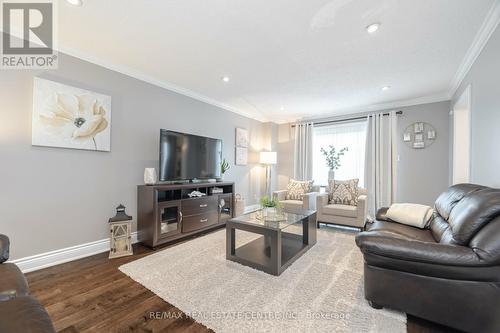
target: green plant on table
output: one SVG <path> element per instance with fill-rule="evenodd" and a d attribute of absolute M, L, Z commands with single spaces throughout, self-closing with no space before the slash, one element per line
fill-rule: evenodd
<path fill-rule="evenodd" d="M 270 199 L 269 197 L 265 196 L 260 198 L 260 205 L 264 208 L 269 208 L 278 207 L 279 205 L 279 201 L 275 198 Z"/>

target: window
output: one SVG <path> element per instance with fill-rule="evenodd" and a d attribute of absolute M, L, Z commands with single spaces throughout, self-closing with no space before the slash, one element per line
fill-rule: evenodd
<path fill-rule="evenodd" d="M 366 120 L 352 122 L 338 123 L 331 125 L 314 127 L 313 156 L 313 179 L 317 185 L 328 185 L 328 174 L 329 170 L 324 156 L 321 152 L 321 147 L 326 149 L 331 145 L 335 146 L 338 151 L 347 146 L 349 150 L 341 158 L 341 167 L 335 171 L 335 179 L 340 180 L 344 180 L 358 178 L 360 187 L 364 186 L 365 147 L 366 143 Z"/>

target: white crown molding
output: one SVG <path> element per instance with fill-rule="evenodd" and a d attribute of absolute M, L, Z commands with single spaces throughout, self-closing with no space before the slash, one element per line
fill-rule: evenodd
<path fill-rule="evenodd" d="M 298 119 L 292 121 L 288 121 L 278 122 L 278 124 L 288 123 L 292 122 L 301 121 L 311 121 L 333 117 L 348 115 L 359 114 L 370 112 L 380 111 L 399 108 L 419 105 L 440 102 L 449 101 L 448 93 L 444 93 L 431 95 L 412 99 L 402 100 L 392 102 L 368 105 L 337 110 L 319 115 L 317 117 L 309 118 L 310 117 Z"/>
<path fill-rule="evenodd" d="M 39 254 L 10 261 L 9 262 L 17 265 L 23 273 L 26 273 L 61 264 L 101 253 L 110 251 L 110 242 L 109 238 L 65 248 Z M 245 206 L 244 213 L 249 213 L 259 209 L 260 207 L 257 203 L 256 205 Z M 131 235 L 132 244 L 138 243 L 137 232 L 133 232 Z"/>
<path fill-rule="evenodd" d="M 58 49 L 58 51 L 68 55 L 91 63 L 125 75 L 142 81 L 180 94 L 194 99 L 240 115 L 252 119 L 262 122 L 268 122 L 269 120 L 262 116 L 257 116 L 240 110 L 206 96 L 163 80 L 159 80 L 146 74 L 129 67 L 115 64 L 67 47 L 61 45 Z"/>
<path fill-rule="evenodd" d="M 491 36 L 496 29 L 500 22 L 500 0 L 495 0 L 491 8 L 482 24 L 466 54 L 453 79 L 450 86 L 448 97 L 450 99 L 452 98 L 482 51 L 487 44 Z"/>

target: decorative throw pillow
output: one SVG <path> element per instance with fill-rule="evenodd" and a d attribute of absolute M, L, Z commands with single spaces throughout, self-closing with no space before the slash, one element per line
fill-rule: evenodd
<path fill-rule="evenodd" d="M 344 181 L 334 180 L 329 180 L 329 196 L 331 204 L 341 204 L 346 205 L 357 206 L 358 204 L 359 191 L 358 188 L 359 179 L 352 179 Z"/>
<path fill-rule="evenodd" d="M 304 194 L 312 192 L 313 185 L 313 181 L 299 181 L 291 179 L 289 183 L 288 182 L 286 200 L 302 200 L 302 198 Z"/>

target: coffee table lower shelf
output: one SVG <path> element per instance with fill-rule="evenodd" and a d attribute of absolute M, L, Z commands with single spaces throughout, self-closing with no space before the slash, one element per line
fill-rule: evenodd
<path fill-rule="evenodd" d="M 295 261 L 313 246 L 316 242 L 316 213 L 305 217 L 298 223 L 302 225 L 302 234 L 289 233 L 282 230 L 275 230 L 255 225 L 238 222 L 236 218 L 226 223 L 226 259 L 232 261 L 278 276 Z M 236 248 L 236 230 L 241 230 L 262 235 L 251 241 Z"/>

